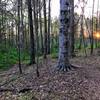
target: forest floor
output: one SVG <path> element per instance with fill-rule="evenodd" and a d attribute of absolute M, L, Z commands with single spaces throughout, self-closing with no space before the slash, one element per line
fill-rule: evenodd
<path fill-rule="evenodd" d="M 96 55 L 95 56 L 81 57 L 76 57 L 70 60 L 73 65 L 75 65 L 79 67 L 76 69 L 74 69 L 68 72 L 59 72 L 55 70 L 55 67 L 57 63 L 57 60 L 55 59 L 51 59 L 49 56 L 48 59 L 46 61 L 40 62 L 39 67 L 40 77 L 37 77 L 36 74 L 36 65 L 32 66 L 27 66 L 23 65 L 23 70 L 24 70 L 22 75 L 19 75 L 18 70 L 18 66 L 16 65 L 13 67 L 8 71 L 0 72 L 0 100 L 100 100 L 100 56 Z"/>

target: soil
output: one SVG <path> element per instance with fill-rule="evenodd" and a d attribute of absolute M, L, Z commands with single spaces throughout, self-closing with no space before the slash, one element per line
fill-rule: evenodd
<path fill-rule="evenodd" d="M 100 56 L 95 55 L 97 56 L 80 57 L 76 57 L 72 59 L 71 58 L 71 63 L 79 68 L 75 69 L 74 69 L 67 72 L 60 72 L 56 70 L 57 59 L 51 59 L 49 56 L 47 60 L 43 60 L 41 63 L 40 61 L 38 66 L 39 68 L 39 72 L 40 76 L 38 77 L 37 78 L 36 71 L 36 65 L 29 66 L 23 65 L 22 64 L 23 70 L 23 74 L 21 75 L 19 74 L 18 69 L 18 65 L 13 66 L 10 70 L 4 72 L 0 72 L 0 90 L 1 88 L 0 95 L 0 100 L 100 100 Z"/>

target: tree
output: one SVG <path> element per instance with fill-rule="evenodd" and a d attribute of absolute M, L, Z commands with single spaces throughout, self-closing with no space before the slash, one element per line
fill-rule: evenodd
<path fill-rule="evenodd" d="M 21 12 L 21 30 L 22 34 L 21 39 L 22 37 L 22 46 L 24 49 L 24 30 L 23 19 L 24 19 L 23 12 L 23 0 L 20 0 L 21 4 L 20 2 L 21 8 L 20 6 Z"/>
<path fill-rule="evenodd" d="M 74 32 L 75 34 L 74 27 L 74 0 L 70 0 L 72 8 L 71 12 L 72 11 L 71 15 L 72 13 L 71 18 L 71 27 L 70 40 L 70 45 L 69 54 L 72 58 L 73 57 L 75 56 L 74 51 Z"/>
<path fill-rule="evenodd" d="M 41 47 L 42 54 L 44 50 L 43 37 L 43 33 L 42 30 L 43 32 L 42 27 L 43 29 L 42 24 L 42 16 L 41 12 L 42 14 L 41 6 L 42 2 L 41 4 L 41 0 L 39 0 L 39 26 L 40 32 L 41 42 L 40 41 L 41 45 L 40 43 Z"/>
<path fill-rule="evenodd" d="M 29 22 L 30 36 L 30 64 L 34 64 L 35 62 L 35 47 L 34 38 L 33 25 L 32 13 L 32 9 L 31 0 L 27 0 L 28 6 L 28 16 Z"/>
<path fill-rule="evenodd" d="M 50 29 L 51 25 L 50 22 L 51 24 L 51 0 L 49 0 L 48 9 L 48 44 L 47 42 L 48 47 L 47 50 L 48 48 L 47 53 L 50 54 L 50 31 L 51 27 Z"/>
<path fill-rule="evenodd" d="M 47 22 L 46 9 L 46 0 L 43 0 L 43 4 L 44 16 L 44 58 L 46 58 L 47 52 Z"/>
<path fill-rule="evenodd" d="M 94 29 L 93 25 L 94 25 L 93 21 L 94 13 L 94 8 L 95 0 L 93 0 L 92 13 L 92 26 L 91 39 L 91 53 L 90 51 L 91 55 L 93 54 L 93 50 L 94 40 L 93 33 Z"/>
<path fill-rule="evenodd" d="M 59 32 L 60 30 L 59 35 L 59 54 L 58 65 L 57 66 L 59 70 L 66 71 L 70 70 L 72 67 L 75 67 L 71 65 L 68 58 L 68 53 L 69 45 L 70 39 L 69 41 L 68 34 L 69 34 L 71 30 L 70 29 L 70 25 L 71 19 L 70 21 L 71 13 L 71 8 L 72 8 L 70 4 L 70 0 L 60 0 L 60 25 Z"/>
<path fill-rule="evenodd" d="M 0 36 L 1 34 L 1 15 L 0 17 Z M 1 0 L 0 1 L 0 7 L 1 5 Z M 0 39 L 1 41 L 1 36 Z"/>
<path fill-rule="evenodd" d="M 21 34 L 20 21 L 20 0 L 18 0 L 18 49 L 19 61 L 19 68 L 20 74 L 22 74 L 21 61 Z"/>

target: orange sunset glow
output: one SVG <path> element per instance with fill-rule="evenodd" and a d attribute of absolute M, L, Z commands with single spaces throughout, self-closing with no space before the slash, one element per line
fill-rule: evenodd
<path fill-rule="evenodd" d="M 94 39 L 100 39 L 100 31 L 95 32 L 93 33 Z"/>
<path fill-rule="evenodd" d="M 99 41 L 100 37 L 100 31 L 96 31 L 98 32 L 94 31 L 93 34 L 94 39 L 98 39 Z M 89 34 L 86 32 L 84 32 L 84 37 L 87 38 L 89 37 Z"/>

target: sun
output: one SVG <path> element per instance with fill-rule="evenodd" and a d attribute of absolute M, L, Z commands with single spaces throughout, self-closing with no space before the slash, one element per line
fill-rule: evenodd
<path fill-rule="evenodd" d="M 100 39 L 100 32 L 94 32 L 94 38 L 99 39 Z"/>

